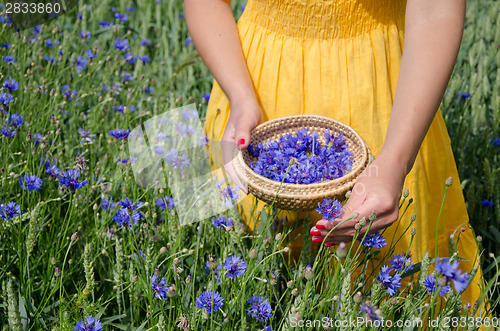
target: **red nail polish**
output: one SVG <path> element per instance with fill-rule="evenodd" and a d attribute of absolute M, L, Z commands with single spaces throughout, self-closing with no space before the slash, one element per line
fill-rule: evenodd
<path fill-rule="evenodd" d="M 318 229 L 325 229 L 325 226 L 320 224 L 316 224 L 315 227 Z"/>
<path fill-rule="evenodd" d="M 324 241 L 323 240 L 323 238 L 321 237 L 317 238 L 314 238 L 312 241 L 312 242 L 317 243 Z"/>
<path fill-rule="evenodd" d="M 330 247 L 334 245 L 334 243 L 327 243 L 323 246 L 328 247 Z"/>
<path fill-rule="evenodd" d="M 245 144 L 245 139 L 241 138 L 243 139 L 239 139 L 238 141 L 238 145 L 242 145 Z"/>
<path fill-rule="evenodd" d="M 321 236 L 321 232 L 317 230 L 311 230 L 310 233 L 311 235 L 316 236 Z"/>

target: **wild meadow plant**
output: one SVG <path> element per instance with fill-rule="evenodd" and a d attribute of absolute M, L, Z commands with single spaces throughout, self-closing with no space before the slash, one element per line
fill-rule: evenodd
<path fill-rule="evenodd" d="M 293 226 L 278 218 L 274 205 L 252 213 L 259 226 L 252 232 L 244 227 L 235 204 L 239 191 L 223 182 L 214 181 L 213 192 L 224 199 L 227 210 L 211 217 L 200 218 L 201 208 L 190 209 L 191 221 L 181 221 L 181 204 L 173 195 L 187 196 L 188 192 L 175 192 L 176 186 L 161 188 L 138 185 L 133 166 L 137 161 L 127 150 L 133 128 L 165 111 L 196 102 L 203 118 L 203 107 L 210 97 L 211 77 L 195 52 L 183 21 L 182 1 L 151 1 L 81 1 L 75 9 L 53 21 L 22 31 L 14 31 L 0 4 L 0 209 L 0 326 L 6 330 L 286 330 L 303 325 L 305 329 L 359 329 L 359 325 L 341 324 L 359 319 L 368 330 L 384 320 L 424 323 L 430 318 L 487 317 L 497 304 L 498 263 L 492 264 L 482 296 L 471 306 L 463 306 L 459 296 L 476 270 L 462 270 L 453 242 L 449 256 L 436 256 L 432 251 L 421 261 L 414 261 L 408 253 L 380 257 L 380 269 L 370 282 L 362 272 L 355 276 L 382 247 L 392 247 L 399 238 L 385 238 L 383 233 L 360 235 L 359 228 L 376 220 L 376 214 L 359 221 L 354 241 L 362 245 L 341 244 L 333 248 L 322 247 L 311 257 L 311 242 L 306 243 L 300 260 L 290 264 L 289 243 Z M 488 61 L 462 55 L 443 108 L 450 130 L 462 177 L 468 194 L 469 211 L 478 216 L 475 224 L 498 219 L 499 201 L 493 190 L 499 178 L 494 162 L 498 156 L 498 79 L 492 79 L 498 68 L 498 51 L 485 47 L 492 43 L 498 4 L 483 7 L 483 0 L 469 5 L 464 48 L 488 50 Z M 198 164 L 196 150 L 183 152 L 179 149 L 163 151 L 164 177 L 171 171 Z M 319 205 L 317 210 L 332 218 L 338 216 L 342 202 L 330 200 Z M 482 234 L 495 260 L 500 245 L 494 246 L 497 225 Z M 409 193 L 404 193 L 399 219 L 408 218 Z M 241 14 L 243 2 L 232 1 L 236 15 Z M 485 159 L 485 172 L 477 172 L 477 160 Z M 178 136 L 189 133 L 189 126 L 178 126 Z M 412 215 L 407 230 L 413 235 L 420 230 L 411 228 Z M 466 318 L 467 330 L 477 326 Z M 434 328 L 446 329 L 444 322 Z M 475 158 L 468 163 L 464 156 Z"/>

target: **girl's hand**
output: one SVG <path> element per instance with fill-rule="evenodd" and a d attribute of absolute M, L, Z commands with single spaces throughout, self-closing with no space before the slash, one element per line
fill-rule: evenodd
<path fill-rule="evenodd" d="M 355 232 L 355 225 L 363 216 L 366 220 L 366 224 L 360 229 L 360 237 L 366 233 L 370 222 L 369 215 L 373 212 L 376 216 L 368 233 L 372 233 L 383 229 L 391 225 L 398 219 L 400 199 L 406 172 L 397 162 L 390 162 L 382 158 L 378 158 L 372 162 L 358 178 L 350 196 L 347 202 L 343 208 L 343 212 L 340 218 L 333 221 L 325 220 L 318 221 L 315 226 L 311 229 L 311 233 L 313 242 L 319 242 L 323 241 L 327 247 L 342 242 L 351 242 Z M 351 217 L 354 213 L 358 213 L 358 217 L 351 219 L 340 225 L 332 231 L 328 237 L 325 236 L 338 224 Z"/>
<path fill-rule="evenodd" d="M 231 102 L 230 116 L 226 125 L 221 144 L 223 154 L 224 168 L 235 184 L 247 194 L 248 194 L 247 188 L 241 183 L 234 170 L 232 162 L 236 147 L 243 149 L 247 148 L 250 143 L 250 131 L 264 120 L 261 109 L 257 101 L 253 99 L 246 99 L 246 100 L 235 102 Z"/>

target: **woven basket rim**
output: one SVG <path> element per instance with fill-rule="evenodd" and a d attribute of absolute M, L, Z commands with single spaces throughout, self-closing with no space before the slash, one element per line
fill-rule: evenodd
<path fill-rule="evenodd" d="M 344 186 L 349 186 L 355 179 L 361 170 L 365 168 L 370 154 L 369 149 L 366 143 L 358 133 L 353 128 L 342 122 L 332 118 L 320 115 L 310 114 L 302 114 L 298 115 L 290 115 L 276 118 L 265 122 L 254 128 L 252 131 L 270 126 L 277 123 L 296 118 L 315 118 L 330 122 L 334 122 L 343 127 L 351 133 L 349 134 L 357 139 L 350 139 L 354 141 L 356 140 L 360 143 L 359 147 L 363 150 L 361 158 L 357 160 L 358 162 L 357 166 L 341 177 L 327 181 L 317 183 L 305 184 L 283 183 L 275 181 L 258 174 L 250 168 L 243 158 L 243 151 L 237 150 L 236 158 L 243 171 L 271 186 L 277 186 L 282 185 L 278 193 L 278 197 L 280 197 L 284 194 L 289 195 L 284 192 L 282 192 L 285 187 L 297 194 L 301 191 L 308 190 L 315 188 L 320 189 L 325 187 L 329 188 L 329 192 L 336 191 L 341 191 Z M 248 185 L 251 180 L 246 178 L 245 174 L 240 173 L 237 168 L 235 170 L 240 180 L 245 181 Z M 332 186 L 338 185 L 340 184 L 338 188 L 333 189 Z"/>

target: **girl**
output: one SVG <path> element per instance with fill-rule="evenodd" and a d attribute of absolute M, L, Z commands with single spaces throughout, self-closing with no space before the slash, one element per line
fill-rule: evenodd
<path fill-rule="evenodd" d="M 411 247 L 412 261 L 420 261 L 426 251 L 434 258 L 436 230 L 438 231 L 437 252 L 439 257 L 448 257 L 448 240 L 458 226 L 464 228 L 457 248 L 460 256 L 468 259 L 459 261 L 462 271 L 469 271 L 477 264 L 475 236 L 468 224 L 467 212 L 445 124 L 438 108 L 452 71 L 461 41 L 465 12 L 465 0 L 249 0 L 237 25 L 230 9 L 230 0 L 185 0 L 185 15 L 193 42 L 215 79 L 206 117 L 205 129 L 210 139 L 235 142 L 239 148 L 248 148 L 250 131 L 262 121 L 293 114 L 317 114 L 332 117 L 354 128 L 365 140 L 376 158 L 358 179 L 340 219 L 333 222 L 318 219 L 311 231 L 312 241 L 331 245 L 352 240 L 355 223 L 372 212 L 377 215 L 370 232 L 385 229 L 384 237 L 400 236 L 410 221 L 408 217 L 402 218 L 400 227 L 389 227 L 398 219 L 398 208 L 403 188 L 408 188 L 414 202 L 410 207 L 409 214 L 415 213 L 417 217 L 412 226 L 418 230 Z M 481 272 L 478 272 L 461 297 L 472 305 L 478 297 Z M 438 230 L 437 221 L 445 188 L 445 181 L 450 176 L 455 183 L 449 189 Z M 396 247 L 395 254 L 405 253 L 410 243 L 411 231 L 407 231 Z M 243 201 L 243 216 L 249 227 L 254 226 L 247 213 L 253 199 L 248 195 Z M 351 216 L 355 211 L 358 217 L 339 226 L 328 236 L 329 229 Z M 226 168 L 234 181 L 239 182 L 228 161 Z"/>

